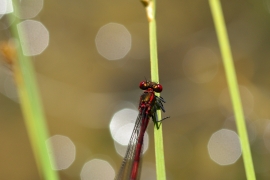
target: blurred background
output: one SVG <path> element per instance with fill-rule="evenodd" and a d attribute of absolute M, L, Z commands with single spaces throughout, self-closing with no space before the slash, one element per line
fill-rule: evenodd
<path fill-rule="evenodd" d="M 146 78 L 150 80 L 148 24 L 144 8 L 139 0 L 90 1 L 86 0 L 75 1 L 67 0 L 63 1 L 21 0 L 21 13 L 12 15 L 9 22 L 5 13 L 13 11 L 8 1 L 0 0 L 0 41 L 9 41 L 11 37 L 9 27 L 15 18 L 20 18 L 21 22 L 17 27 L 26 29 L 25 34 L 19 34 L 27 37 L 28 48 L 23 49 L 25 54 L 32 57 L 49 130 L 50 138 L 46 141 L 52 143 L 57 163 L 52 167 L 59 172 L 61 180 L 78 180 L 82 179 L 97 180 L 109 180 L 113 179 L 121 164 L 126 144 L 138 112 L 137 107 L 141 91 L 137 85 Z M 204 0 L 183 1 L 172 0 L 170 1 L 157 1 L 157 30 L 160 82 L 163 86 L 162 96 L 166 100 L 164 117 L 171 116 L 163 122 L 166 171 L 168 180 L 186 179 L 195 180 L 210 180 L 223 179 L 242 180 L 246 179 L 240 147 L 219 48 L 208 1 Z M 221 1 L 230 40 L 249 136 L 257 180 L 270 179 L 270 101 L 270 60 L 270 0 L 225 0 Z M 12 73 L 5 63 L 1 61 L 0 68 L 0 178 L 16 180 L 36 180 L 40 179 L 26 130 Z M 153 136 L 153 123 L 150 122 L 145 140 L 141 180 L 156 180 Z"/>

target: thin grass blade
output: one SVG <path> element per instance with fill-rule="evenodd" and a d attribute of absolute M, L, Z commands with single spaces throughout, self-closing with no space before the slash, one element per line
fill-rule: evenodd
<path fill-rule="evenodd" d="M 157 49 L 157 45 L 156 24 L 155 16 L 156 12 L 156 0 L 142 0 L 143 4 L 145 5 L 147 16 L 149 23 L 149 31 L 150 51 L 150 62 L 151 80 L 154 82 L 159 82 L 158 62 Z M 160 127 L 154 129 L 155 152 L 156 164 L 156 170 L 157 180 L 166 180 L 165 160 L 164 156 L 163 137 L 162 130 L 162 126 L 160 123 Z M 161 111 L 159 110 L 158 109 L 157 114 L 159 120 L 162 119 L 161 116 Z M 155 94 L 159 97 L 159 93 Z"/>
<path fill-rule="evenodd" d="M 245 122 L 243 112 L 239 91 L 233 60 L 229 43 L 226 27 L 220 2 L 219 0 L 209 0 L 211 10 L 215 25 L 222 56 L 225 69 L 227 82 L 228 84 L 232 102 L 236 121 L 237 128 L 241 144 L 242 151 L 245 170 L 247 179 L 250 180 L 256 180 L 253 164 L 250 148 L 247 131 Z"/>
<path fill-rule="evenodd" d="M 17 57 L 13 63 L 13 68 L 15 80 L 17 86 L 20 102 L 28 134 L 30 141 L 34 154 L 37 165 L 41 178 L 47 180 L 58 180 L 59 178 L 57 172 L 52 169 L 47 148 L 45 142 L 49 136 L 49 135 L 44 115 L 38 91 L 36 83 L 35 75 L 33 66 L 29 57 L 23 55 L 22 49 L 18 32 L 17 25 L 19 22 L 18 18 L 15 19 L 11 26 L 12 35 L 15 40 Z M 15 11 L 19 12 L 17 1 L 13 1 L 13 6 Z"/>

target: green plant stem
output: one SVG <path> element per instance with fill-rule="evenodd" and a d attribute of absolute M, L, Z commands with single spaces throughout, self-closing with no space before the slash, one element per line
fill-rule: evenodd
<path fill-rule="evenodd" d="M 244 164 L 247 180 L 254 180 L 256 179 L 253 165 L 251 153 L 249 143 L 248 136 L 245 123 L 243 112 L 241 101 L 239 94 L 238 85 L 234 66 L 228 38 L 226 28 L 222 11 L 221 5 L 219 0 L 209 0 L 210 6 L 212 13 L 220 47 L 226 74 L 227 81 L 229 88 L 235 116 L 237 128 L 241 144 Z"/>
<path fill-rule="evenodd" d="M 158 66 L 157 45 L 156 24 L 155 16 L 155 12 L 156 0 L 150 0 L 148 6 L 146 6 L 146 10 L 148 18 L 149 24 L 149 28 L 150 48 L 150 60 L 151 80 L 154 82 L 159 82 Z M 154 134 L 155 150 L 156 166 L 156 170 L 157 180 L 166 180 L 165 161 L 164 154 L 163 141 L 162 130 L 162 126 L 161 123 L 159 128 L 158 129 L 155 125 Z M 158 119 L 161 119 L 161 111 L 159 110 L 158 109 L 157 114 Z M 159 96 L 159 94 L 156 95 Z"/>
<path fill-rule="evenodd" d="M 47 180 L 59 180 L 58 175 L 51 167 L 48 151 L 50 147 L 46 147 L 45 141 L 49 137 L 44 115 L 37 88 L 34 70 L 29 57 L 23 55 L 22 49 L 18 32 L 17 25 L 19 22 L 18 18 L 17 17 L 11 26 L 12 35 L 16 42 L 16 47 L 17 59 L 13 63 L 13 68 L 15 80 L 17 86 L 20 102 L 28 134 L 33 151 L 34 155 L 41 178 Z M 14 10 L 18 12 L 17 1 L 13 1 Z"/>

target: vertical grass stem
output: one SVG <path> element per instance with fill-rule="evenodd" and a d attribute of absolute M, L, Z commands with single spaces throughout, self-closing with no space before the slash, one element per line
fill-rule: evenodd
<path fill-rule="evenodd" d="M 210 6 L 212 13 L 216 30 L 223 61 L 224 67 L 225 67 L 226 77 L 232 102 L 236 121 L 237 128 L 241 144 L 243 158 L 246 175 L 248 180 L 254 180 L 256 179 L 253 165 L 248 136 L 245 122 L 243 112 L 241 101 L 239 93 L 237 80 L 231 52 L 227 33 L 223 15 L 221 5 L 219 0 L 209 0 Z"/>
<path fill-rule="evenodd" d="M 155 16 L 156 4 L 156 0 L 142 0 L 142 3 L 145 5 L 147 16 L 149 23 L 149 31 L 150 51 L 150 62 L 151 80 L 154 82 L 159 82 L 158 64 L 157 47 L 156 23 Z M 161 123 L 159 129 L 155 128 L 154 131 L 155 152 L 156 164 L 156 170 L 157 180 L 166 180 L 165 161 L 164 154 L 163 141 L 162 130 L 162 126 Z M 161 119 L 161 112 L 159 109 L 157 112 L 158 119 Z M 159 94 L 156 95 L 159 96 Z"/>
<path fill-rule="evenodd" d="M 18 32 L 17 25 L 19 22 L 18 18 L 15 17 L 15 21 L 11 25 L 11 29 L 12 35 L 15 40 L 16 46 L 16 57 L 13 63 L 13 70 L 14 76 L 18 91 L 20 102 L 28 134 L 33 151 L 34 155 L 41 178 L 45 180 L 58 180 L 59 178 L 57 172 L 52 169 L 47 148 L 45 142 L 49 136 L 48 130 L 43 111 L 36 83 L 35 75 L 33 66 L 31 60 L 28 56 L 24 56 L 21 45 L 21 40 Z M 14 11 L 19 12 L 17 1 L 13 1 Z"/>

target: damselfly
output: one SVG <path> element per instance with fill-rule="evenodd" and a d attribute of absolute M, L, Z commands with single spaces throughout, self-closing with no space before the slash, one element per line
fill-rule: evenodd
<path fill-rule="evenodd" d="M 138 173 L 139 169 L 141 154 L 142 154 L 143 140 L 146 129 L 150 118 L 152 118 L 155 125 L 159 128 L 159 122 L 162 120 L 158 120 L 157 114 L 157 110 L 160 109 L 165 112 L 163 105 L 165 102 L 163 98 L 155 95 L 155 91 L 159 93 L 162 91 L 162 86 L 157 83 L 149 81 L 142 81 L 139 86 L 144 91 L 140 98 L 139 107 L 139 114 L 136 120 L 134 128 L 128 145 L 127 150 L 120 169 L 115 179 L 116 180 L 135 180 L 139 177 Z"/>

